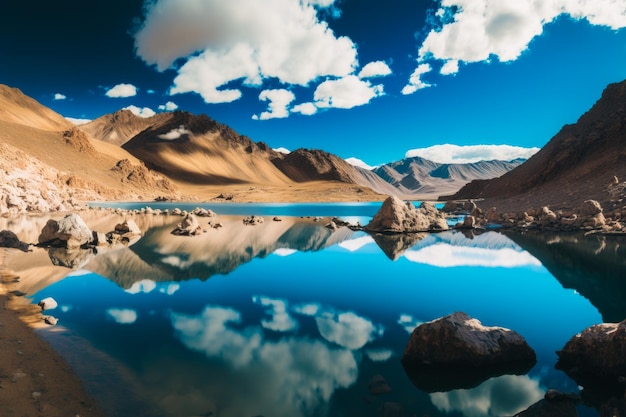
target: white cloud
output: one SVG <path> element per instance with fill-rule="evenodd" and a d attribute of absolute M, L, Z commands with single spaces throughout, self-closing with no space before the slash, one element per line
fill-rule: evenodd
<path fill-rule="evenodd" d="M 392 351 L 388 349 L 367 349 L 366 351 L 365 349 L 365 354 L 368 358 L 374 362 L 384 362 L 390 359 L 393 355 L 393 351 Z"/>
<path fill-rule="evenodd" d="M 273 150 L 280 153 L 287 154 L 291 153 L 292 152 L 288 149 L 284 147 L 280 147 L 278 148 L 273 148 Z M 282 256 L 281 253 L 277 253 L 282 249 L 277 249 L 274 253 Z M 286 251 L 288 249 L 283 249 L 283 251 Z M 290 252 L 289 254 L 291 254 Z"/>
<path fill-rule="evenodd" d="M 308 102 L 306 103 L 302 103 L 294 106 L 291 110 L 292 113 L 300 113 L 300 114 L 309 116 L 317 113 L 318 109 L 314 103 Z"/>
<path fill-rule="evenodd" d="M 296 329 L 298 326 L 297 322 L 291 317 L 287 311 L 287 302 L 284 300 L 260 296 L 253 296 L 253 302 L 262 306 L 269 307 L 268 313 L 271 315 L 271 320 L 262 320 L 261 324 L 264 328 L 279 332 L 287 332 Z"/>
<path fill-rule="evenodd" d="M 363 161 L 359 159 L 354 157 L 349 157 L 351 158 L 346 158 L 345 161 L 354 166 L 369 170 L 376 168 L 376 167 L 368 165 L 368 164 Z"/>
<path fill-rule="evenodd" d="M 140 117 L 146 118 L 154 116 L 156 113 L 155 111 L 147 107 L 145 107 L 141 108 L 134 105 L 129 106 L 122 108 L 130 111 L 134 114 Z"/>
<path fill-rule="evenodd" d="M 172 295 L 176 293 L 180 288 L 180 284 L 175 283 L 171 283 L 167 285 L 167 286 L 159 288 L 159 292 L 169 295 Z"/>
<path fill-rule="evenodd" d="M 347 349 L 354 350 L 360 349 L 370 341 L 383 334 L 383 329 L 373 324 L 371 321 L 351 312 L 343 312 L 337 313 L 330 310 L 320 310 L 315 317 L 319 332 L 327 341 L 332 342 Z"/>
<path fill-rule="evenodd" d="M 359 78 L 366 78 L 383 77 L 393 74 L 390 68 L 385 62 L 381 61 L 375 61 L 369 63 L 362 68 L 358 75 Z"/>
<path fill-rule="evenodd" d="M 169 101 L 166 103 L 158 106 L 158 109 L 162 111 L 174 111 L 178 109 L 178 105 L 175 103 L 171 101 Z"/>
<path fill-rule="evenodd" d="M 67 97 L 64 95 L 60 93 L 55 93 L 54 96 L 54 100 L 65 100 Z"/>
<path fill-rule="evenodd" d="M 158 135 L 159 138 L 167 140 L 175 140 L 180 138 L 181 136 L 190 134 L 191 132 L 184 127 L 186 126 L 180 126 L 177 128 L 175 128 L 164 134 L 162 134 Z"/>
<path fill-rule="evenodd" d="M 321 308 L 322 307 L 318 304 L 314 303 L 310 303 L 308 304 L 304 304 L 296 306 L 293 307 L 292 310 L 297 313 L 300 314 L 307 316 L 313 316 L 317 315 Z"/>
<path fill-rule="evenodd" d="M 343 77 L 352 73 L 358 64 L 356 46 L 349 38 L 336 36 L 325 21 L 320 20 L 316 8 L 334 7 L 334 1 L 328 0 L 305 1 L 293 0 L 242 0 L 235 2 L 208 0 L 201 2 L 194 0 L 159 0 L 150 2 L 143 25 L 135 35 L 136 52 L 147 64 L 156 65 L 159 72 L 171 67 L 175 61 L 182 58 L 187 61 L 179 68 L 170 94 L 196 92 L 208 103 L 231 102 L 241 97 L 242 93 L 238 88 L 223 88 L 235 80 L 243 80 L 243 85 L 261 85 L 264 79 L 274 78 L 284 84 L 306 85 L 322 76 Z"/>
<path fill-rule="evenodd" d="M 433 146 L 426 148 L 420 148 L 407 151 L 405 157 L 409 158 L 417 156 L 434 162 L 443 163 L 474 163 L 472 162 L 495 160 L 508 161 L 520 158 L 528 159 L 540 149 L 536 147 L 528 148 L 506 145 L 475 145 L 463 146 L 447 144 Z"/>
<path fill-rule="evenodd" d="M 268 111 L 263 112 L 259 115 L 253 115 L 252 119 L 259 120 L 265 120 L 277 118 L 286 118 L 289 114 L 288 106 L 295 100 L 295 96 L 291 91 L 284 89 L 274 89 L 272 90 L 263 90 L 259 96 L 259 100 L 264 101 L 269 101 Z"/>
<path fill-rule="evenodd" d="M 319 108 L 336 108 L 349 109 L 358 106 L 368 104 L 372 99 L 384 95 L 383 85 L 372 85 L 370 82 L 362 80 L 353 75 L 350 75 L 339 79 L 325 81 L 318 85 L 314 93 L 315 105 Z"/>
<path fill-rule="evenodd" d="M 75 125 L 82 125 L 88 123 L 92 121 L 91 119 L 83 119 L 79 118 L 65 117 L 65 119 L 69 121 Z"/>
<path fill-rule="evenodd" d="M 453 390 L 448 392 L 439 392 L 430 394 L 431 401 L 439 410 L 448 414 L 459 412 L 468 417 L 514 415 L 522 411 L 543 398 L 544 392 L 539 386 L 538 381 L 532 379 L 525 375 L 504 375 L 486 381 L 477 387 L 470 389 Z"/>
<path fill-rule="evenodd" d="M 408 250 L 402 255 L 408 260 L 412 262 L 440 267 L 476 266 L 487 267 L 502 267 L 509 268 L 525 266 L 541 266 L 540 262 L 526 251 L 518 251 L 510 248 L 494 249 L 490 249 L 475 247 L 465 247 L 452 245 L 443 243 L 439 243 L 416 250 Z"/>
<path fill-rule="evenodd" d="M 112 98 L 121 98 L 132 97 L 137 95 L 137 89 L 133 84 L 120 83 L 106 91 L 105 95 Z"/>
<path fill-rule="evenodd" d="M 145 293 L 149 293 L 156 288 L 156 281 L 145 279 L 140 281 L 133 283 L 131 287 L 125 290 L 125 292 L 132 294 Z"/>
<path fill-rule="evenodd" d="M 424 322 L 416 319 L 412 316 L 407 314 L 401 314 L 397 322 L 400 326 L 401 326 L 410 334 L 412 333 L 415 328 L 424 323 Z"/>
<path fill-rule="evenodd" d="M 585 19 L 593 25 L 607 26 L 615 30 L 626 26 L 626 8 L 623 1 L 607 0 L 582 1 L 578 0 L 554 0 L 548 1 L 522 0 L 442 0 L 440 9 L 436 14 L 441 20 L 441 25 L 429 32 L 419 50 L 418 63 L 433 59 L 445 61 L 440 73 L 452 74 L 458 71 L 458 61 L 467 63 L 487 61 L 494 57 L 503 62 L 516 60 L 528 47 L 532 40 L 543 33 L 544 26 L 564 14 L 576 19 Z M 452 8 L 457 8 L 457 12 L 450 18 Z"/>
<path fill-rule="evenodd" d="M 106 310 L 106 313 L 111 317 L 119 324 L 130 324 L 134 323 L 137 319 L 138 315 L 136 311 L 131 309 L 123 309 L 111 308 Z"/>
<path fill-rule="evenodd" d="M 412 94 L 421 89 L 426 88 L 432 86 L 421 79 L 422 75 L 426 74 L 432 70 L 431 64 L 420 64 L 414 71 L 410 77 L 409 82 L 401 91 L 402 94 L 407 95 Z"/>

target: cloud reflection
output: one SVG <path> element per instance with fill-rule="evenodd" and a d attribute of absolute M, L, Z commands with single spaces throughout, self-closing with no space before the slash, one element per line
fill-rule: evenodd
<path fill-rule="evenodd" d="M 393 352 L 389 349 L 365 349 L 365 354 L 368 358 L 374 362 L 384 362 L 388 360 L 393 356 Z"/>
<path fill-rule="evenodd" d="M 249 404 L 262 405 L 274 415 L 306 416 L 326 405 L 336 389 L 348 387 L 355 383 L 358 373 L 358 365 L 353 352 L 345 349 L 331 347 L 322 341 L 291 337 L 275 341 L 265 340 L 261 327 L 255 326 L 241 327 L 241 314 L 233 309 L 215 306 L 207 306 L 199 316 L 171 313 L 171 320 L 178 338 L 190 349 L 202 352 L 211 358 L 217 359 L 232 367 L 245 380 L 255 380 L 262 374 L 262 381 L 257 381 L 255 388 L 246 394 L 247 401 L 224 401 L 220 414 L 226 416 L 249 415 Z M 209 400 L 212 393 L 207 391 L 203 393 Z M 237 392 L 239 388 L 233 387 L 229 392 Z M 215 398 L 217 402 L 223 398 Z"/>
<path fill-rule="evenodd" d="M 504 375 L 486 381 L 477 387 L 468 390 L 463 389 L 446 392 L 439 392 L 430 394 L 431 401 L 439 410 L 447 413 L 460 412 L 466 417 L 500 416 L 505 415 L 514 415 L 530 406 L 543 398 L 545 392 L 540 387 L 537 381 L 526 376 L 512 375 Z"/>
<path fill-rule="evenodd" d="M 111 317 L 119 324 L 133 324 L 137 320 L 138 316 L 137 311 L 130 309 L 123 309 L 111 308 L 106 310 L 107 315 Z"/>
<path fill-rule="evenodd" d="M 125 292 L 132 294 L 145 293 L 149 293 L 153 291 L 156 287 L 156 282 L 148 279 L 146 279 L 133 283 L 131 287 L 125 290 Z"/>
<path fill-rule="evenodd" d="M 409 250 L 403 255 L 406 259 L 412 262 L 441 267 L 476 266 L 487 267 L 505 267 L 510 268 L 524 266 L 541 266 L 540 262 L 526 251 L 521 251 L 509 248 L 493 249 L 476 247 L 456 246 L 444 243 L 440 243 L 422 248 L 417 250 Z"/>
<path fill-rule="evenodd" d="M 253 302 L 265 307 L 270 307 L 267 311 L 271 316 L 271 320 L 262 320 L 261 325 L 267 329 L 279 332 L 287 332 L 297 328 L 298 324 L 289 314 L 287 311 L 287 302 L 284 300 L 277 299 L 261 296 L 253 296 Z"/>
<path fill-rule="evenodd" d="M 412 316 L 407 314 L 401 314 L 397 322 L 399 324 L 410 334 L 412 333 L 415 328 L 424 323 L 423 321 L 420 321 L 416 319 Z"/>
<path fill-rule="evenodd" d="M 373 238 L 369 234 L 355 239 L 351 239 L 338 243 L 338 246 L 351 252 L 355 252 L 367 245 L 375 242 Z"/>

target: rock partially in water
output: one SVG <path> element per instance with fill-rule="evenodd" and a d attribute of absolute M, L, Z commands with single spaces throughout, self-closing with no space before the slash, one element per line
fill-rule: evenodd
<path fill-rule="evenodd" d="M 175 228 L 171 233 L 177 235 L 190 236 L 194 236 L 199 234 L 203 231 L 196 217 L 192 214 L 188 213 L 185 217 L 182 222 L 177 224 Z"/>
<path fill-rule="evenodd" d="M 364 229 L 369 232 L 392 233 L 412 233 L 449 230 L 445 216 L 441 213 L 430 203 L 423 203 L 418 209 L 410 202 L 405 202 L 394 196 L 389 196 L 383 203 L 381 207 L 372 220 Z"/>
<path fill-rule="evenodd" d="M 41 307 L 42 310 L 48 310 L 55 309 L 58 305 L 58 304 L 54 298 L 50 297 L 47 297 L 43 299 L 37 304 Z"/>
<path fill-rule="evenodd" d="M 405 371 L 415 385 L 428 392 L 445 391 L 462 388 L 467 389 L 478 385 L 489 378 L 505 374 L 524 374 L 537 362 L 535 353 L 522 336 L 512 330 L 500 327 L 487 327 L 464 313 L 458 312 L 418 326 L 413 332 L 403 354 L 402 363 Z"/>
<path fill-rule="evenodd" d="M 573 337 L 567 342 L 563 349 L 557 352 L 559 359 L 555 368 L 562 370 L 580 385 L 592 391 L 602 391 L 605 396 L 618 395 L 623 395 L 626 384 L 626 320 L 619 323 L 603 323 L 591 326 Z"/>
<path fill-rule="evenodd" d="M 73 213 L 67 215 L 58 221 L 50 219 L 44 227 L 39 235 L 38 242 L 44 245 L 65 247 L 69 249 L 78 248 L 92 243 L 94 239 L 93 233 L 79 215 Z"/>

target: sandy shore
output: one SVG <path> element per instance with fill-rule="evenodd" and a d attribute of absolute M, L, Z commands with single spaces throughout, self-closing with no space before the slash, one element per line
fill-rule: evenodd
<path fill-rule="evenodd" d="M 0 352 L 0 414 L 4 417 L 42 416 L 49 417 L 104 417 L 105 415 L 97 404 L 86 392 L 80 380 L 63 358 L 50 347 L 45 341 L 40 338 L 35 329 L 42 326 L 42 311 L 22 296 L 12 293 L 19 276 L 5 269 L 0 271 Z M 1 248 L 2 251 L 12 250 Z"/>

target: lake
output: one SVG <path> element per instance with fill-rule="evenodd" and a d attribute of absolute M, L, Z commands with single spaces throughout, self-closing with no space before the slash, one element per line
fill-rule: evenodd
<path fill-rule="evenodd" d="M 60 306 L 48 312 L 58 318 L 60 324 L 41 333 L 69 361 L 110 416 L 219 416 L 223 417 L 282 416 L 511 416 L 541 399 L 548 388 L 578 393 L 578 386 L 562 372 L 555 369 L 556 353 L 571 337 L 589 326 L 604 321 L 619 321 L 626 317 L 626 287 L 620 278 L 626 276 L 626 240 L 569 234 L 545 235 L 453 231 L 400 237 L 376 236 L 343 228 L 333 231 L 308 216 L 339 216 L 367 223 L 381 203 L 352 205 L 213 205 L 223 226 L 194 237 L 175 236 L 170 233 L 181 217 L 134 215 L 145 235 L 130 247 L 75 253 L 39 250 L 29 254 L 15 253 L 8 264 L 18 266 L 26 291 L 34 302 L 51 295 Z M 399 362 L 411 332 L 417 325 L 461 310 L 489 326 L 504 326 L 522 334 L 537 353 L 537 364 L 524 375 L 503 375 L 490 378 L 474 387 L 459 389 L 453 379 L 448 390 L 435 392 L 419 389 L 408 378 Z M 3 219 L 0 225 L 34 241 L 46 218 Z M 82 215 L 93 230 L 107 232 L 124 217 L 94 209 Z M 264 224 L 244 227 L 241 216 L 253 214 L 266 216 Z M 391 390 L 381 394 L 372 393 L 369 386 L 382 378 Z M 580 405 L 580 415 L 597 415 L 596 410 Z"/>

